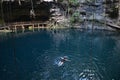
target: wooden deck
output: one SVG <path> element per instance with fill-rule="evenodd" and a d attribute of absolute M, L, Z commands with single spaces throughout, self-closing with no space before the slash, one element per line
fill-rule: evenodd
<path fill-rule="evenodd" d="M 37 29 L 44 28 L 50 28 L 51 26 L 50 22 L 46 21 L 48 22 L 42 22 L 33 21 L 29 22 L 20 22 L 8 23 L 5 25 L 9 26 L 10 30 L 16 31 L 21 29 L 22 30 L 28 29 L 32 29 L 39 28 Z"/>

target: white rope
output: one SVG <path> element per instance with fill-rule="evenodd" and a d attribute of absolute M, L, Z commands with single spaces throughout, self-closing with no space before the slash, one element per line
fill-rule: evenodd
<path fill-rule="evenodd" d="M 21 5 L 21 1 L 20 0 L 18 1 L 19 5 Z"/>
<path fill-rule="evenodd" d="M 31 0 L 31 5 L 33 10 L 34 9 L 33 6 L 33 1 Z"/>
<path fill-rule="evenodd" d="M 34 10 L 32 8 L 30 11 L 30 16 L 31 18 L 35 18 L 36 15 L 35 14 Z"/>
<path fill-rule="evenodd" d="M 35 18 L 36 15 L 35 14 L 33 5 L 33 1 L 31 0 L 31 5 L 32 9 L 30 11 L 30 16 L 31 18 Z"/>

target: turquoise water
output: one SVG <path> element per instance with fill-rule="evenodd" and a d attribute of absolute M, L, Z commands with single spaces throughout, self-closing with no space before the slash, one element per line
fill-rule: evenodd
<path fill-rule="evenodd" d="M 120 34 L 115 32 L 103 31 L 98 31 L 92 30 L 94 31 L 88 30 L 71 29 L 67 29 L 65 30 L 41 30 L 38 32 L 29 32 L 14 34 L 15 33 L 10 34 L 6 34 L 6 36 L 0 36 L 0 80 L 120 80 L 120 69 L 119 71 L 120 65 Z M 66 61 L 62 66 L 58 66 L 56 62 L 59 58 L 64 56 L 68 57 L 70 61 Z"/>

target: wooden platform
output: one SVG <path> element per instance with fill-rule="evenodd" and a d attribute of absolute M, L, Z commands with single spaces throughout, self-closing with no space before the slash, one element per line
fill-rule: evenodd
<path fill-rule="evenodd" d="M 103 24 L 105 24 L 110 27 L 118 31 L 120 31 L 120 26 L 116 24 L 108 22 L 106 22 L 106 23 L 102 21 L 95 21 Z"/>
<path fill-rule="evenodd" d="M 120 30 L 120 26 L 117 25 L 112 23 L 107 23 L 105 24 L 117 30 Z"/>
<path fill-rule="evenodd" d="M 49 22 L 36 22 L 32 21 L 34 22 L 18 22 L 10 23 L 6 24 L 11 27 L 10 28 L 16 27 L 17 28 L 21 27 L 24 28 L 31 26 L 36 27 L 47 27 L 47 26 Z"/>
<path fill-rule="evenodd" d="M 13 30 L 14 31 L 22 29 L 23 30 L 28 29 L 32 29 L 39 28 L 37 29 L 43 28 L 47 28 L 51 27 L 50 24 L 50 22 L 46 21 L 48 22 L 42 22 L 33 21 L 29 22 L 20 22 L 8 23 L 5 25 L 9 26 L 10 30 Z"/>

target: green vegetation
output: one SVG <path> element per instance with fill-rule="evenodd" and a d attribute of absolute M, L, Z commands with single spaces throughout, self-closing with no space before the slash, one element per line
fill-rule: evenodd
<path fill-rule="evenodd" d="M 0 25 L 4 23 L 4 22 L 0 16 Z"/>
<path fill-rule="evenodd" d="M 63 2 L 65 0 L 58 0 L 58 2 Z"/>
<path fill-rule="evenodd" d="M 69 0 L 69 2 L 71 5 L 78 6 L 79 5 L 79 1 L 77 0 Z"/>
<path fill-rule="evenodd" d="M 81 22 L 80 12 L 78 11 L 79 7 L 79 0 L 69 0 L 68 5 L 68 11 L 70 19 L 69 20 L 70 24 L 73 25 Z"/>
<path fill-rule="evenodd" d="M 97 0 L 87 0 L 87 2 L 95 2 Z"/>
<path fill-rule="evenodd" d="M 70 18 L 70 22 L 71 24 L 75 23 L 79 22 L 77 23 L 81 22 L 80 13 L 77 11 L 76 10 Z"/>

